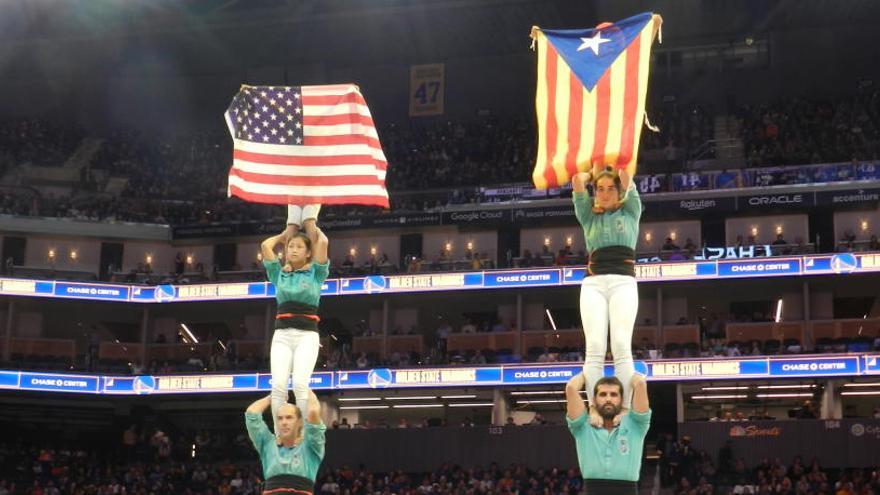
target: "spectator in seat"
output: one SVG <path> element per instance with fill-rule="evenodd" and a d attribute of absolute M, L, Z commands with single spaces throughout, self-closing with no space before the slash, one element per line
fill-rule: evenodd
<path fill-rule="evenodd" d="M 740 350 L 738 344 L 733 344 L 726 347 L 726 353 L 727 357 L 738 357 L 742 355 Z"/>
<path fill-rule="evenodd" d="M 818 419 L 818 414 L 815 405 L 811 400 L 806 400 L 803 405 L 803 406 L 798 409 L 796 415 L 797 419 Z"/>
<path fill-rule="evenodd" d="M 753 355 L 755 356 L 764 354 L 757 340 L 752 342 L 751 350 L 749 351 L 749 355 Z"/>
<path fill-rule="evenodd" d="M 788 243 L 784 238 L 783 234 L 782 233 L 778 234 L 777 235 L 777 239 L 773 241 L 772 245 L 787 245 Z"/>
<path fill-rule="evenodd" d="M 689 258 L 679 249 L 674 249 L 672 254 L 669 256 L 668 260 L 671 261 L 681 261 L 686 260 Z"/>
<path fill-rule="evenodd" d="M 476 333 L 477 329 L 477 328 L 470 319 L 467 319 L 464 325 L 462 325 L 461 329 L 461 333 L 466 334 L 471 334 Z"/>
<path fill-rule="evenodd" d="M 356 362 L 357 367 L 360 369 L 366 369 L 369 365 L 369 361 L 365 353 L 361 352 Z"/>
<path fill-rule="evenodd" d="M 474 364 L 486 364 L 486 359 L 484 355 L 482 353 L 480 349 L 476 350 L 474 355 L 471 359 L 471 363 Z"/>

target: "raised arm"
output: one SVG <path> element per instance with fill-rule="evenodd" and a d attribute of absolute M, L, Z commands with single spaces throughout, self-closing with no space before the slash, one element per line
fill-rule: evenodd
<path fill-rule="evenodd" d="M 321 424 L 321 406 L 319 401 L 317 397 L 313 391 L 309 389 L 309 395 L 308 399 L 307 408 L 306 421 L 311 424 Z"/>
<path fill-rule="evenodd" d="M 581 172 L 572 177 L 571 183 L 572 183 L 573 192 L 583 193 L 587 191 L 586 186 L 592 179 L 592 172 Z"/>
<path fill-rule="evenodd" d="M 619 169 L 618 174 L 620 179 L 622 191 L 626 191 L 628 188 L 632 181 L 632 176 L 627 169 Z"/>
<path fill-rule="evenodd" d="M 261 253 L 263 261 L 272 262 L 277 260 L 274 250 L 277 245 L 284 242 L 288 237 L 288 230 L 286 230 L 278 235 L 267 238 L 261 244 Z"/>
<path fill-rule="evenodd" d="M 310 390 L 307 405 L 307 411 L 303 428 L 303 443 L 314 458 L 319 463 L 323 459 L 325 452 L 325 445 L 326 441 L 325 436 L 326 427 L 321 420 L 321 405 L 313 391 Z"/>
<path fill-rule="evenodd" d="M 631 386 L 633 395 L 632 402 L 632 410 L 638 413 L 644 413 L 650 411 L 649 399 L 647 389 L 647 384 L 645 376 L 639 373 L 635 373 L 632 377 L 631 382 Z"/>
<path fill-rule="evenodd" d="M 254 402 L 247 408 L 246 412 L 250 413 L 261 414 L 271 405 L 271 397 L 267 396 L 257 400 Z"/>
<path fill-rule="evenodd" d="M 642 211 L 642 203 L 638 192 L 638 188 L 634 186 L 631 175 L 625 170 L 621 169 L 619 173 L 621 189 L 624 192 L 622 206 L 624 210 L 638 221 L 640 218 Z"/>
<path fill-rule="evenodd" d="M 328 262 L 328 249 L 329 241 L 327 237 L 319 227 L 317 226 L 316 219 L 312 218 L 303 221 L 303 226 L 312 244 L 312 259 L 314 262 L 322 264 Z"/>
<path fill-rule="evenodd" d="M 572 185 L 573 193 L 572 198 L 577 219 L 581 225 L 586 225 L 591 219 L 594 214 L 592 211 L 592 203 L 587 190 L 587 186 L 592 180 L 593 174 L 589 172 L 581 172 L 572 177 Z"/>
<path fill-rule="evenodd" d="M 565 391 L 567 406 L 567 417 L 573 420 L 582 416 L 586 411 L 583 399 L 580 392 L 584 387 L 586 380 L 583 373 L 576 373 L 566 384 Z"/>
<path fill-rule="evenodd" d="M 263 418 L 263 413 L 271 404 L 271 397 L 267 396 L 260 399 L 254 402 L 246 409 L 245 418 L 245 422 L 249 437 L 257 450 L 260 452 L 273 441 L 274 436 L 269 430 Z"/>

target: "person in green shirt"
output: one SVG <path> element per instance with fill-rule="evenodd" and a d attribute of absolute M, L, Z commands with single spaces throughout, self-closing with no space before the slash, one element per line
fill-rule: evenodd
<path fill-rule="evenodd" d="M 320 205 L 306 205 L 305 207 L 293 206 L 288 207 L 288 225 L 284 232 L 265 240 L 261 245 L 262 262 L 266 270 L 268 279 L 275 286 L 277 306 L 277 312 L 270 352 L 270 368 L 272 376 L 272 411 L 276 434 L 278 430 L 277 417 L 279 409 L 288 400 L 288 381 L 291 380 L 297 406 L 301 411 L 306 409 L 309 393 L 309 385 L 320 348 L 318 308 L 322 286 L 329 273 L 328 248 L 329 241 L 316 223 Z M 284 246 L 283 259 L 279 260 L 274 251 L 279 243 Z M 300 231 L 301 225 L 305 232 Z"/>
<path fill-rule="evenodd" d="M 596 168 L 591 172 L 579 173 L 572 178 L 573 198 L 576 216 L 583 229 L 589 257 L 588 272 L 582 283 L 580 298 L 580 310 L 586 342 L 584 372 L 587 382 L 588 398 L 593 405 L 592 388 L 604 374 L 604 364 L 610 327 L 611 352 L 614 360 L 614 373 L 623 383 L 623 407 L 621 415 L 630 409 L 631 400 L 630 379 L 635 372 L 631 344 L 639 300 L 635 274 L 635 251 L 642 208 L 638 192 L 627 170 L 601 169 Z M 598 427 L 603 422 L 596 408 L 590 407 L 590 423 Z M 591 183 L 596 197 L 591 200 L 587 187 Z"/>
<path fill-rule="evenodd" d="M 623 385 L 617 377 L 604 377 L 597 381 L 593 389 L 594 402 L 590 406 L 596 408 L 602 419 L 602 425 L 597 428 L 587 422 L 588 414 L 580 393 L 586 382 L 585 374 L 579 373 L 567 382 L 565 389 L 567 407 L 566 418 L 569 429 L 575 440 L 578 461 L 587 495 L 634 495 L 638 493 L 637 483 L 639 479 L 645 438 L 650 426 L 652 412 L 650 408 L 645 376 L 637 373 L 633 374 L 630 385 L 633 391 L 631 411 L 622 417 L 618 425 L 615 420 L 621 412 L 622 404 Z"/>
<path fill-rule="evenodd" d="M 276 435 L 271 433 L 263 418 L 264 412 L 272 400 L 272 396 L 257 400 L 248 407 L 245 413 L 245 424 L 250 438 L 260 457 L 265 482 L 262 494 L 312 494 L 317 474 L 325 453 L 325 436 L 326 428 L 321 419 L 321 408 L 320 403 L 314 393 L 309 391 L 305 418 L 297 406 L 286 403 L 279 408 L 277 415 L 274 419 L 277 426 Z"/>

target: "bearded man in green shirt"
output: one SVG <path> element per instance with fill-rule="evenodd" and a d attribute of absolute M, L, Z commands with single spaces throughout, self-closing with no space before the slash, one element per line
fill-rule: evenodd
<path fill-rule="evenodd" d="M 615 423 L 615 418 L 621 413 L 623 385 L 617 377 L 603 377 L 595 384 L 593 392 L 595 407 L 602 419 L 601 427 L 594 427 L 587 421 L 588 415 L 581 394 L 587 378 L 580 372 L 568 381 L 565 388 L 567 407 L 566 418 L 570 432 L 575 439 L 579 464 L 587 495 L 636 495 L 638 491 L 637 483 L 640 471 L 645 437 L 649 428 L 652 412 L 649 405 L 646 381 L 643 375 L 636 373 L 631 377 L 631 388 L 633 392 L 631 411 Z"/>

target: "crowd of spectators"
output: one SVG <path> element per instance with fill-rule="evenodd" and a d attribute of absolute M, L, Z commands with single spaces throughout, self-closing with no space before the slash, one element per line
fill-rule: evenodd
<path fill-rule="evenodd" d="M 729 441 L 719 451 L 715 458 L 707 451 L 694 448 L 688 435 L 677 440 L 670 434 L 662 436 L 656 445 L 660 455 L 660 477 L 661 485 L 675 495 L 758 494 L 813 495 L 868 495 L 880 493 L 880 474 L 875 470 L 857 468 L 842 470 L 823 468 L 817 460 L 807 461 L 801 456 L 795 456 L 790 465 L 777 458 L 773 459 L 765 458 L 758 461 L 735 456 L 733 444 Z"/>
<path fill-rule="evenodd" d="M 57 122 L 40 119 L 23 119 L 0 122 L 0 177 L 14 166 L 25 164 L 58 167 L 62 166 L 84 136 L 83 131 L 74 127 L 64 125 Z"/>
<path fill-rule="evenodd" d="M 187 435 L 172 435 L 156 427 L 140 428 L 131 425 L 122 434 L 117 448 L 79 443 L 67 445 L 57 441 L 38 442 L 10 437 L 0 443 L 0 495 L 107 495 L 176 493 L 186 495 L 258 495 L 261 491 L 262 473 L 254 451 L 242 429 L 239 433 L 200 431 Z M 796 456 L 789 464 L 778 458 L 750 459 L 736 456 L 732 442 L 728 441 L 716 455 L 694 447 L 688 435 L 677 439 L 671 434 L 661 434 L 657 443 L 659 480 L 652 479 L 653 462 L 644 465 L 641 487 L 675 495 L 777 494 L 792 495 L 868 495 L 880 493 L 880 472 L 867 468 L 831 469 L 808 457 Z M 494 463 L 481 467 L 445 463 L 430 472 L 379 472 L 364 466 L 321 466 L 313 492 L 320 495 L 451 494 L 459 495 L 499 494 L 546 495 L 582 494 L 583 481 L 577 467 L 542 468 L 517 464 L 504 466 Z M 401 427 L 429 427 L 429 423 L 400 426 Z M 353 427 L 347 423 L 331 426 L 341 429 Z M 474 426 L 464 421 L 462 427 Z"/>
<path fill-rule="evenodd" d="M 874 159 L 880 156 L 880 130 L 876 123 L 880 117 L 880 91 L 867 91 L 850 97 L 832 101 L 801 98 L 788 98 L 770 104 L 742 106 L 738 113 L 748 166 L 755 167 L 796 164 L 846 162 L 854 158 Z"/>
<path fill-rule="evenodd" d="M 316 369 L 328 371 L 381 368 L 401 368 L 431 366 L 476 366 L 489 364 L 579 362 L 584 360 L 583 348 L 557 345 L 528 347 L 520 355 L 509 348 L 464 348 L 448 349 L 448 339 L 453 334 L 467 334 L 509 331 L 510 327 L 501 322 L 490 324 L 468 320 L 457 330 L 444 323 L 436 329 L 436 336 L 428 336 L 422 351 L 391 351 L 383 358 L 375 352 L 353 350 L 352 335 L 333 335 L 333 345 L 327 346 L 319 356 Z M 73 359 L 69 356 L 42 356 L 34 354 L 13 353 L 9 362 L 0 361 L 0 367 L 7 369 L 104 373 L 109 374 L 152 374 L 222 372 L 235 371 L 254 372 L 268 369 L 268 360 L 249 350 L 240 352 L 236 341 L 232 340 L 222 345 L 218 343 L 195 346 L 182 342 L 177 344 L 182 349 L 189 349 L 187 355 L 154 359 L 142 366 L 134 353 L 127 359 L 100 358 L 97 345 L 89 345 L 85 351 Z M 812 348 L 805 347 L 798 339 L 729 340 L 724 337 L 724 322 L 714 315 L 699 320 L 701 341 L 686 343 L 668 343 L 660 347 L 645 337 L 632 346 L 635 359 L 720 359 L 747 356 L 767 356 L 880 351 L 880 337 L 838 338 L 818 338 Z M 375 337 L 377 333 L 363 326 L 355 330 L 356 337 Z M 417 334 L 415 327 L 405 330 L 398 328 L 391 332 L 392 336 Z M 161 346 L 171 345 L 161 338 L 155 344 Z M 683 317 L 679 324 L 689 324 Z"/>
<path fill-rule="evenodd" d="M 34 207 L 36 206 L 34 202 L 29 200 L 27 196 L 23 194 L 17 194 L 12 192 L 0 190 L 0 214 L 26 216 L 35 215 L 37 210 Z"/>
<path fill-rule="evenodd" d="M 280 215 L 276 208 L 226 198 L 227 172 L 230 164 L 231 142 L 222 127 L 195 134 L 156 138 L 131 130 L 117 130 L 104 139 L 84 171 L 73 195 L 66 197 L 41 196 L 39 204 L 10 205 L 10 200 L 0 197 L 0 212 L 104 220 L 169 223 L 226 222 L 251 219 L 264 220 Z M 379 132 L 389 164 L 387 183 L 392 195 L 393 211 L 426 211 L 449 205 L 481 202 L 478 186 L 529 181 L 536 144 L 536 131 L 533 119 L 484 117 L 470 122 L 444 122 L 381 125 Z M 726 171 L 716 175 L 713 186 L 702 180 L 691 180 L 696 188 L 810 183 L 876 177 L 875 165 L 864 161 L 878 158 L 878 129 L 874 122 L 880 114 L 880 96 L 875 91 L 832 102 L 791 99 L 764 105 L 742 107 L 737 114 L 748 163 L 751 167 L 816 163 L 853 162 L 837 168 L 804 168 L 780 169 L 738 177 Z M 684 159 L 713 137 L 715 116 L 710 108 L 672 103 L 661 105 L 649 112 L 662 131 L 643 133 L 641 147 L 646 157 L 658 151 L 669 165 L 667 173 L 678 172 Z M 70 156 L 83 137 L 83 132 L 40 120 L 13 120 L 0 124 L 0 176 L 11 167 L 25 163 L 60 165 Z M 335 207 L 326 209 L 325 216 L 346 216 L 378 213 L 374 208 Z M 123 190 L 104 194 L 108 177 L 124 177 L 127 181 Z M 455 190 L 430 194 L 424 192 L 451 188 Z"/>
<path fill-rule="evenodd" d="M 848 229 L 843 234 L 837 244 L 836 251 L 841 252 L 876 251 L 880 250 L 880 242 L 877 235 L 862 232 L 862 235 L 857 235 L 852 230 Z"/>
<path fill-rule="evenodd" d="M 203 432 L 193 435 L 172 435 L 158 428 L 138 429 L 133 426 L 122 433 L 122 441 L 117 450 L 101 444 L 93 446 L 79 442 L 45 442 L 56 447 L 43 447 L 22 439 L 15 441 L 11 435 L 0 443 L 0 495 L 88 495 L 161 494 L 170 493 L 192 495 L 256 495 L 261 493 L 262 474 L 255 452 L 243 430 L 239 435 L 211 436 Z M 229 457 L 222 457 L 217 453 L 223 453 Z"/>
<path fill-rule="evenodd" d="M 650 120 L 660 131 L 654 132 L 644 129 L 640 141 L 642 150 L 663 150 L 665 160 L 671 166 L 678 164 L 688 155 L 695 152 L 705 143 L 714 138 L 714 127 L 715 113 L 712 108 L 694 104 L 688 105 L 669 103 L 650 108 L 646 111 Z"/>
<path fill-rule="evenodd" d="M 211 451 L 216 440 L 207 432 L 201 432 L 193 438 L 171 440 L 161 429 L 146 436 L 131 428 L 123 434 L 123 443 L 119 452 L 109 455 L 99 449 L 80 446 L 40 447 L 23 441 L 0 443 L 0 495 L 101 495 L 174 493 L 184 495 L 256 495 L 261 493 L 262 475 L 255 453 L 243 433 L 231 441 L 240 455 L 228 458 L 206 457 L 201 453 Z M 323 495 L 440 494 L 580 494 L 583 482 L 576 468 L 533 469 L 520 464 L 503 467 L 493 463 L 485 468 L 444 464 L 429 473 L 374 472 L 361 465 L 354 469 L 347 466 L 323 467 L 316 480 L 315 493 Z M 196 455 L 190 455 L 190 444 L 195 444 Z"/>
<path fill-rule="evenodd" d="M 533 122 L 525 119 L 489 119 L 472 123 L 450 122 L 426 125 L 412 124 L 408 127 L 392 125 L 380 130 L 383 147 L 389 163 L 388 186 L 391 191 L 414 190 L 425 190 L 463 186 L 487 185 L 526 180 L 530 177 L 535 151 L 537 133 Z"/>

